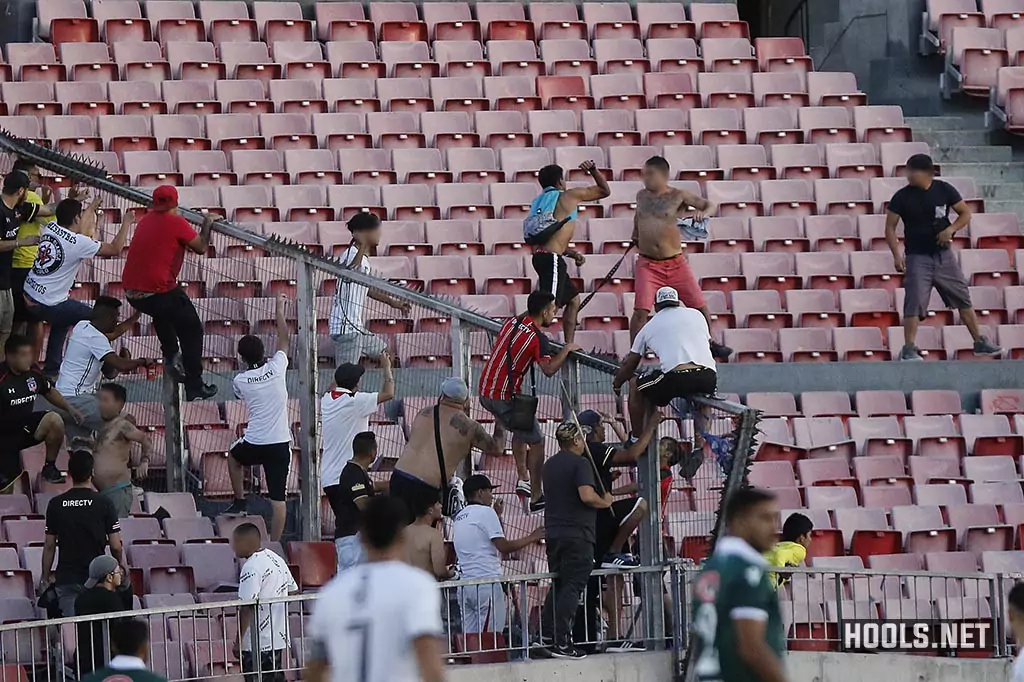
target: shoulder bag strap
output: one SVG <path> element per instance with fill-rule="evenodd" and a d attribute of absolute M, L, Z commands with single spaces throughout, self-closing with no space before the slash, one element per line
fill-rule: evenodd
<path fill-rule="evenodd" d="M 442 502 L 447 498 L 449 488 L 448 479 L 443 451 L 442 442 L 440 434 L 440 424 L 439 405 L 435 405 L 433 410 L 434 432 L 435 445 L 437 453 L 440 474 L 441 476 L 441 487 L 444 498 Z"/>
<path fill-rule="evenodd" d="M 513 327 L 510 329 L 509 340 L 506 350 L 507 373 L 509 384 L 510 394 L 515 395 L 514 385 L 515 383 L 515 375 L 514 368 L 511 356 L 512 350 L 512 346 L 515 335 L 515 331 L 520 321 L 519 317 L 513 317 Z"/>

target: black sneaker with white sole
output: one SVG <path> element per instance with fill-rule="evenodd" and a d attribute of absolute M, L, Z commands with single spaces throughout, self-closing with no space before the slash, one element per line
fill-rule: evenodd
<path fill-rule="evenodd" d="M 586 658 L 587 654 L 580 649 L 572 645 L 558 645 L 547 648 L 548 653 L 554 658 L 565 659 L 574 659 L 578 660 Z"/>
<path fill-rule="evenodd" d="M 200 384 L 195 386 L 186 387 L 185 394 L 186 401 L 190 402 L 194 401 L 210 399 L 217 394 L 218 390 L 217 386 L 212 384 Z"/>
<path fill-rule="evenodd" d="M 51 462 L 46 462 L 41 471 L 41 476 L 48 482 L 56 484 L 64 483 L 66 479 L 65 475 L 58 469 L 55 463 Z"/>
<path fill-rule="evenodd" d="M 543 512 L 545 508 L 545 499 L 543 495 L 536 501 L 531 501 L 529 505 L 529 510 L 530 514 L 534 514 Z"/>

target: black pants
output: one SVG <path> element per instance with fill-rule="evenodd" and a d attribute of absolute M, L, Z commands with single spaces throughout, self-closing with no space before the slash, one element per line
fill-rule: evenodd
<path fill-rule="evenodd" d="M 186 385 L 194 386 L 200 384 L 202 376 L 203 325 L 191 300 L 179 285 L 171 291 L 142 298 L 130 298 L 129 301 L 135 309 L 151 317 L 153 326 L 159 339 L 165 360 L 169 360 L 179 352 L 179 342 L 186 379 Z"/>
<path fill-rule="evenodd" d="M 285 674 L 283 670 L 283 650 L 261 652 L 259 659 L 259 668 L 263 682 L 285 682 Z M 254 653 L 250 651 L 241 651 L 241 658 L 242 671 L 246 682 L 255 682 L 261 677 L 255 673 L 257 669 Z"/>
<path fill-rule="evenodd" d="M 594 567 L 594 543 L 580 539 L 568 539 L 548 538 L 546 542 L 549 571 L 556 574 L 552 587 L 549 591 L 542 610 L 541 619 L 544 635 L 549 638 L 553 633 L 555 645 L 571 645 L 573 626 L 580 601 Z"/>

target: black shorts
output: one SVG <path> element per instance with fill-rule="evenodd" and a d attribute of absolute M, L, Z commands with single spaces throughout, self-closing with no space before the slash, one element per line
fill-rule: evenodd
<path fill-rule="evenodd" d="M 578 296 L 579 292 L 568 275 L 566 259 L 560 255 L 549 252 L 534 252 L 532 259 L 532 264 L 539 277 L 538 290 L 552 294 L 555 298 L 556 306 L 560 308 L 565 306 Z"/>
<path fill-rule="evenodd" d="M 608 554 L 611 545 L 622 524 L 626 519 L 636 508 L 639 504 L 640 498 L 632 497 L 614 501 L 611 508 L 598 511 L 595 533 L 595 560 L 599 562 Z"/>
<path fill-rule="evenodd" d="M 236 461 L 245 466 L 261 466 L 266 480 L 269 497 L 272 501 L 284 502 L 286 498 L 286 484 L 291 462 L 291 447 L 289 443 L 282 443 L 262 445 L 254 445 L 240 439 L 231 447 L 230 454 Z"/>
<path fill-rule="evenodd" d="M 409 523 L 413 522 L 417 517 L 423 514 L 433 505 L 441 501 L 441 491 L 437 488 L 426 483 L 408 474 L 397 470 L 392 473 L 389 484 L 389 493 L 391 497 L 402 501 L 407 509 Z"/>
<path fill-rule="evenodd" d="M 23 294 L 25 282 L 29 273 L 31 272 L 31 268 L 12 268 L 11 273 L 11 289 L 14 305 L 14 323 L 35 321 L 28 313 Z"/>
<path fill-rule="evenodd" d="M 715 371 L 704 367 L 690 369 L 674 370 L 666 373 L 656 370 L 643 374 L 637 381 L 637 388 L 645 398 L 660 407 L 668 405 L 674 398 L 696 395 L 714 395 L 717 388 L 717 375 Z"/>
<path fill-rule="evenodd" d="M 44 411 L 35 411 L 23 417 L 13 419 L 8 423 L 0 425 L 0 485 L 18 476 L 23 471 L 20 455 L 21 451 L 35 446 L 42 442 L 34 436 L 42 420 L 48 412 Z"/>

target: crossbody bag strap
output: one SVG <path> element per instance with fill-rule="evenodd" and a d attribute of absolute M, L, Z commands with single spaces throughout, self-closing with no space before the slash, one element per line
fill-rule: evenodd
<path fill-rule="evenodd" d="M 434 432 L 435 445 L 437 453 L 440 475 L 441 473 L 441 488 L 445 500 L 448 495 L 449 486 L 440 433 L 440 424 L 439 405 L 435 405 L 433 410 Z"/>
<path fill-rule="evenodd" d="M 514 386 L 515 382 L 515 374 L 512 359 L 512 346 L 515 335 L 516 328 L 520 322 L 520 318 L 517 316 L 513 318 L 513 327 L 510 331 L 508 344 L 506 350 L 507 371 L 510 393 L 513 397 L 515 394 Z M 531 370 L 532 373 L 532 365 Z"/>

